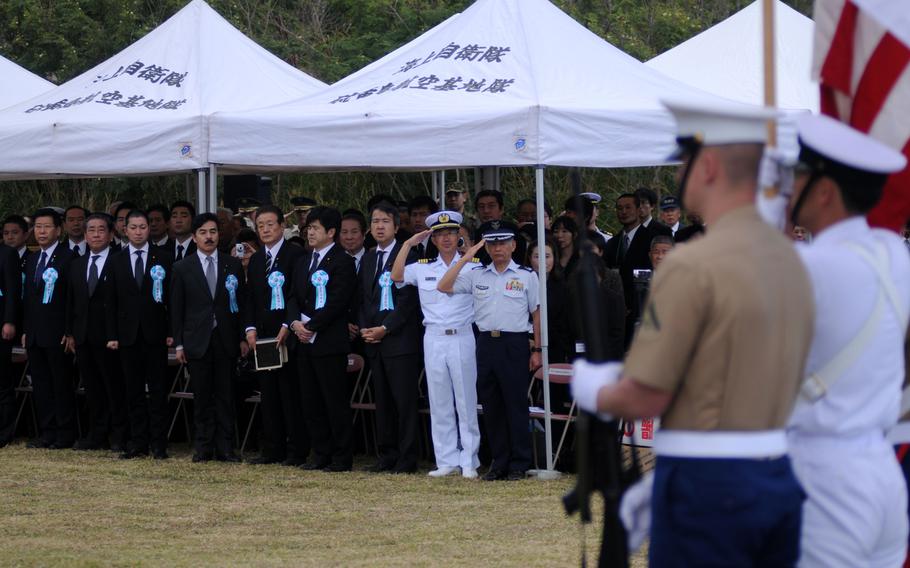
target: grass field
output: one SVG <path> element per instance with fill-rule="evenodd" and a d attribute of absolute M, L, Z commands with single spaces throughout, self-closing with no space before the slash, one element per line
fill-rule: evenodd
<path fill-rule="evenodd" d="M 481 565 L 512 566 L 578 566 L 579 531 L 577 518 L 566 518 L 559 498 L 574 482 L 574 476 L 554 481 L 482 482 L 453 477 L 433 480 L 423 475 L 401 476 L 354 473 L 305 472 L 295 468 L 212 463 L 191 464 L 188 450 L 171 449 L 172 459 L 162 462 L 148 460 L 120 461 L 107 452 L 28 450 L 21 443 L 0 450 L 0 564 L 7 566 L 69 565 L 86 566 L 137 565 L 182 566 L 216 565 L 401 566 Z M 589 554 L 595 554 L 600 525 L 587 528 Z M 639 558 L 635 566 L 647 565 Z"/>

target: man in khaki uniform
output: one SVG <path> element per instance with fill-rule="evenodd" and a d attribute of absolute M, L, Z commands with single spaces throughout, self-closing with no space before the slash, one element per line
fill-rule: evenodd
<path fill-rule="evenodd" d="M 650 566 L 794 566 L 799 555 L 799 532 L 803 495 L 790 466 L 784 427 L 793 408 L 811 338 L 813 317 L 812 295 L 807 274 L 787 238 L 762 222 L 754 206 L 758 166 L 765 137 L 765 122 L 774 113 L 759 107 L 739 105 L 705 107 L 665 103 L 677 119 L 682 170 L 681 197 L 685 207 L 701 215 L 710 229 L 703 239 L 672 251 L 656 273 L 640 327 L 623 367 L 617 363 L 600 365 L 584 362 L 576 365 L 572 391 L 582 409 L 630 418 L 661 416 L 662 426 L 655 439 L 656 464 L 651 505 Z"/>

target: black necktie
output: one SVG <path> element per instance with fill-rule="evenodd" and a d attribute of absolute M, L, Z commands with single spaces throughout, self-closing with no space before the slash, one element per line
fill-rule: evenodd
<path fill-rule="evenodd" d="M 96 263 L 100 256 L 101 255 L 92 255 L 91 264 L 89 268 L 88 281 L 87 280 L 89 296 L 93 296 L 95 290 L 99 279 L 98 268 Z"/>
<path fill-rule="evenodd" d="M 309 269 L 309 273 L 311 274 L 315 271 L 319 264 L 319 257 L 320 257 L 319 253 L 314 252 L 313 254 L 313 258 Z"/>
<path fill-rule="evenodd" d="M 424 257 L 425 249 L 424 244 L 421 243 L 417 245 L 417 253 L 419 258 L 423 258 Z"/>
<path fill-rule="evenodd" d="M 178 261 L 182 259 L 184 255 L 184 245 L 178 244 L 177 247 L 177 252 L 176 256 L 175 261 Z"/>
<path fill-rule="evenodd" d="M 266 272 L 267 274 L 271 272 L 272 267 L 273 259 L 271 252 L 267 250 L 266 253 Z"/>
<path fill-rule="evenodd" d="M 628 235 L 623 232 L 619 236 L 621 239 L 617 252 L 617 264 L 621 264 L 625 257 L 626 253 L 628 249 L 629 239 Z"/>
<path fill-rule="evenodd" d="M 44 251 L 42 251 L 37 268 L 35 275 L 35 284 L 39 283 L 42 277 L 46 267 L 47 257 L 47 253 Z"/>
<path fill-rule="evenodd" d="M 385 252 L 381 250 L 377 252 L 377 260 L 376 273 L 373 280 L 378 281 L 379 276 L 382 274 L 384 262 L 383 261 Z"/>
<path fill-rule="evenodd" d="M 80 251 L 80 246 L 78 245 L 74 245 L 72 249 L 75 258 L 77 258 L 81 256 Z"/>
<path fill-rule="evenodd" d="M 142 260 L 142 256 L 143 250 L 138 250 L 134 253 L 136 254 L 136 258 L 134 266 L 134 276 L 138 287 L 141 289 L 142 285 L 144 272 Z"/>

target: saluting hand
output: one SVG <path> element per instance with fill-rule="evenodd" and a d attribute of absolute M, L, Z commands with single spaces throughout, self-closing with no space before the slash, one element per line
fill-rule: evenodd
<path fill-rule="evenodd" d="M 421 243 L 427 237 L 433 232 L 429 228 L 416 234 L 409 238 L 405 243 L 408 247 L 413 247 Z"/>
<path fill-rule="evenodd" d="M 474 258 L 480 250 L 480 249 L 484 247 L 485 243 L 485 239 L 481 239 L 481 240 L 467 250 L 464 257 L 470 259 Z"/>

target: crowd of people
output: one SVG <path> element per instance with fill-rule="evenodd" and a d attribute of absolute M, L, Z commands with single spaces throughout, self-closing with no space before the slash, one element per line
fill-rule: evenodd
<path fill-rule="evenodd" d="M 644 187 L 614 200 L 622 230 L 616 239 L 597 229 L 601 197 L 591 192 L 569 199 L 557 217 L 546 204 L 544 243 L 537 242 L 535 201 L 520 201 L 513 222 L 506 218 L 502 193 L 485 189 L 471 198 L 474 214 L 467 212 L 469 196 L 463 184 L 453 183 L 442 206 L 423 194 L 403 203 L 383 194 L 371 198 L 366 213 L 323 206 L 305 197 L 293 197 L 295 224 L 279 208 L 243 198 L 236 209 L 198 214 L 188 201 L 142 206 L 126 201 L 112 203 L 106 212 L 90 212 L 78 205 L 41 208 L 28 217 L 12 214 L 3 219 L 3 244 L 0 248 L 0 309 L 4 319 L 0 358 L 0 445 L 13 441 L 16 412 L 12 348 L 21 345 L 26 350 L 39 430 L 29 447 L 117 451 L 122 458 L 167 457 L 169 406 L 168 349 L 188 371 L 194 396 L 194 460 L 236 461 L 234 377 L 238 358 L 252 358 L 258 344 L 286 347 L 288 360 L 279 368 L 256 372 L 261 399 L 262 432 L 259 457 L 247 461 L 340 471 L 352 468 L 352 420 L 346 362 L 349 352 L 365 356 L 376 404 L 378 459 L 374 471 L 415 472 L 418 464 L 418 377 L 425 368 L 437 475 L 477 476 L 480 433 L 476 405 L 480 400 L 493 459 L 485 479 L 522 478 L 531 464 L 526 401 L 530 374 L 541 365 L 537 272 L 542 261 L 549 279 L 549 362 L 566 364 L 584 352 L 576 294 L 570 294 L 582 239 L 592 243 L 609 329 L 605 342 L 611 358 L 621 359 L 631 337 L 648 282 L 635 277 L 656 267 L 674 244 L 704 230 L 697 222 L 682 224 L 678 200 Z M 78 440 L 76 382 L 84 389 L 90 419 Z M 468 284 L 468 275 L 491 280 L 490 284 Z M 457 264 L 461 271 L 454 280 L 445 273 Z M 661 222 L 651 216 L 659 207 Z"/>

